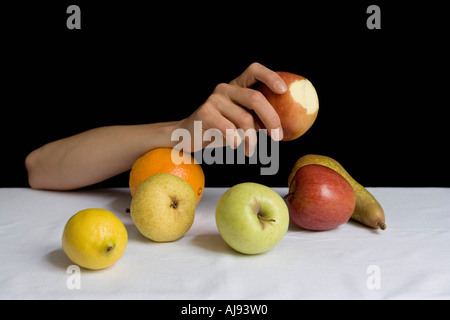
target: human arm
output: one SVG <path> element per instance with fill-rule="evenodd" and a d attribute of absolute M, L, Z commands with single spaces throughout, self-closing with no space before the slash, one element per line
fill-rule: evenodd
<path fill-rule="evenodd" d="M 28 173 L 28 180 L 31 187 L 37 189 L 66 190 L 81 188 L 107 179 L 130 169 L 135 161 L 147 151 L 160 147 L 169 147 L 174 143 L 170 141 L 171 133 L 176 122 L 168 122 L 166 123 L 158 123 L 138 125 L 118 126 L 109 126 L 92 129 L 66 138 L 51 142 L 35 150 L 28 155 L 25 162 Z"/>
<path fill-rule="evenodd" d="M 262 126 L 268 129 L 269 134 L 277 131 L 271 131 L 281 127 L 281 122 L 276 112 L 261 93 L 250 87 L 260 80 L 275 92 L 282 93 L 287 90 L 283 81 L 276 73 L 257 63 L 253 63 L 238 77 L 229 83 L 219 84 L 205 102 L 187 118 L 179 121 L 138 125 L 101 127 L 86 131 L 70 137 L 49 143 L 30 153 L 27 157 L 25 162 L 28 173 L 29 183 L 32 188 L 41 189 L 64 190 L 76 189 L 99 182 L 131 169 L 134 162 L 147 151 L 160 147 L 173 147 L 178 143 L 171 139 L 174 129 L 185 129 L 194 134 L 194 121 L 201 121 L 203 131 L 214 128 L 222 133 L 225 143 L 237 147 L 239 141 L 226 141 L 226 129 L 233 130 L 241 128 L 245 131 L 249 129 L 257 130 Z M 246 155 L 251 154 L 256 142 L 256 135 L 246 142 Z M 275 140 L 282 140 L 282 130 L 278 130 L 278 136 Z"/>

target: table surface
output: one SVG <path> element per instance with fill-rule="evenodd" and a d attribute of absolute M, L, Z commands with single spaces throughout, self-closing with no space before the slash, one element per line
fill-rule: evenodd
<path fill-rule="evenodd" d="M 126 210 L 130 206 L 131 196 L 126 188 L 88 190 L 67 192 L 40 191 L 24 188 L 1 188 L 0 196 L 0 299 L 228 299 L 450 299 L 450 188 L 369 188 L 385 209 L 388 227 L 385 231 L 370 229 L 352 221 L 332 230 L 320 232 L 306 231 L 292 225 L 281 242 L 267 253 L 249 256 L 234 252 L 221 238 L 215 224 L 215 208 L 226 188 L 207 188 L 197 208 L 194 224 L 184 237 L 172 243 L 155 243 L 140 235 Z M 61 249 L 61 237 L 66 222 L 74 213 L 87 208 L 103 208 L 111 211 L 121 219 L 128 231 L 129 241 L 123 257 L 112 267 L 97 271 L 82 269 L 73 272 L 71 262 Z M 287 193 L 287 188 L 273 188 L 282 196 Z"/>

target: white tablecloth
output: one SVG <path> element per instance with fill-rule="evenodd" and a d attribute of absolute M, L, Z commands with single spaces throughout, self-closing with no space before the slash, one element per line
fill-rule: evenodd
<path fill-rule="evenodd" d="M 197 209 L 193 226 L 183 238 L 171 243 L 154 243 L 139 234 L 126 210 L 132 201 L 127 189 L 105 189 L 69 192 L 54 192 L 4 187 L 0 192 L 0 299 L 7 299 L 228 299 L 450 299 L 450 189 L 436 188 L 375 188 L 369 189 L 378 199 L 385 209 L 388 227 L 386 231 L 370 229 L 351 221 L 333 230 L 322 232 L 311 232 L 292 226 L 281 242 L 268 253 L 252 256 L 242 255 L 229 248 L 219 235 L 215 223 L 215 206 L 226 188 L 207 189 Z M 79 210 L 94 207 L 108 209 L 119 217 L 127 228 L 129 239 L 127 248 L 122 258 L 110 268 L 98 271 L 92 271 L 81 268 L 79 272 L 71 269 L 72 263 L 61 250 L 61 237 L 66 221 Z M 284 188 L 274 188 L 282 196 L 288 191 Z M 75 285 L 74 276 L 78 279 L 79 288 Z"/>

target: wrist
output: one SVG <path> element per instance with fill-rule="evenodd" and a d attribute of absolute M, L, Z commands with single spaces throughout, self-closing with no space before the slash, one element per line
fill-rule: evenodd
<path fill-rule="evenodd" d="M 148 150 L 152 150 L 152 149 L 165 147 L 169 148 L 173 148 L 177 143 L 177 141 L 172 141 L 171 137 L 173 132 L 179 125 L 180 121 L 170 121 L 172 122 L 167 122 L 152 124 L 147 125 L 148 128 L 147 133 L 146 140 L 148 144 Z"/>

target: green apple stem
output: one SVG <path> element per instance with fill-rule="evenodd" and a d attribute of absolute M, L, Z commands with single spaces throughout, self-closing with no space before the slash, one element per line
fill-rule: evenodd
<path fill-rule="evenodd" d="M 268 219 L 264 217 L 258 213 L 257 215 L 259 219 L 264 221 L 271 222 L 276 222 L 276 220 L 274 219 Z"/>

